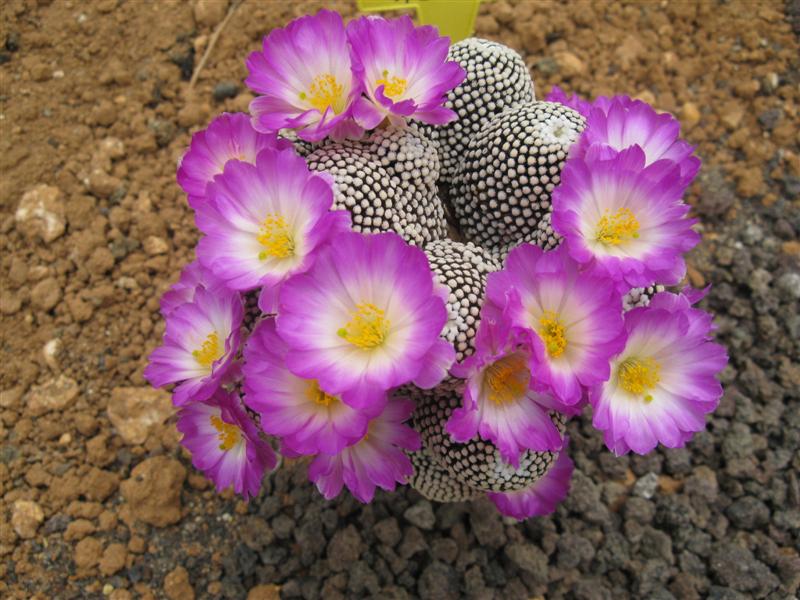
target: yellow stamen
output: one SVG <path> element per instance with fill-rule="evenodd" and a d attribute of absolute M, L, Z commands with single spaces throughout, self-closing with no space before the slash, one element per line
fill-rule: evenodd
<path fill-rule="evenodd" d="M 239 442 L 241 434 L 239 428 L 235 425 L 224 422 L 219 416 L 214 415 L 209 418 L 212 425 L 218 432 L 218 438 L 220 442 L 219 450 L 227 451 L 231 449 Z"/>
<path fill-rule="evenodd" d="M 596 240 L 607 245 L 619 245 L 624 242 L 639 238 L 639 223 L 634 214 L 629 208 L 619 208 L 612 216 L 607 209 L 598 222 L 597 229 Z"/>
<path fill-rule="evenodd" d="M 224 348 L 220 345 L 218 335 L 216 330 L 207 336 L 199 349 L 192 352 L 192 355 L 199 364 L 204 367 L 210 367 L 214 362 L 222 357 L 224 353 Z"/>
<path fill-rule="evenodd" d="M 389 77 L 389 73 L 387 69 L 382 72 L 383 78 L 377 80 L 376 82 L 377 86 L 384 85 L 384 96 L 391 98 L 397 98 L 405 92 L 407 85 L 407 80 L 394 76 Z"/>
<path fill-rule="evenodd" d="M 269 214 L 263 222 L 257 240 L 264 248 L 258 255 L 259 260 L 264 260 L 270 257 L 275 258 L 286 258 L 292 256 L 295 250 L 295 244 L 289 228 L 285 220 L 282 216 L 274 214 Z"/>
<path fill-rule="evenodd" d="M 362 349 L 371 349 L 383 344 L 389 332 L 390 322 L 385 317 L 384 311 L 369 303 L 362 303 L 357 305 L 357 310 L 353 312 L 351 320 L 342 328 L 337 331 L 338 335 L 350 343 Z"/>
<path fill-rule="evenodd" d="M 548 310 L 543 313 L 539 320 L 540 328 L 538 332 L 544 343 L 550 358 L 557 358 L 561 356 L 566 348 L 567 342 L 565 335 L 565 328 L 559 319 L 556 313 Z"/>
<path fill-rule="evenodd" d="M 308 398 L 317 404 L 323 406 L 329 406 L 333 403 L 338 402 L 338 398 L 328 394 L 321 389 L 317 380 L 308 380 L 307 385 L 306 394 Z"/>
<path fill-rule="evenodd" d="M 517 353 L 502 358 L 487 367 L 484 377 L 484 390 L 489 399 L 496 404 L 502 404 L 514 402 L 523 396 L 529 387 L 530 379 L 530 371 L 523 355 Z"/>
<path fill-rule="evenodd" d="M 327 73 L 318 76 L 314 78 L 310 87 L 308 93 L 300 92 L 299 97 L 301 100 L 306 101 L 313 107 L 323 113 L 330 107 L 337 114 L 341 112 L 344 108 L 344 87 L 339 83 L 334 75 Z"/>
<path fill-rule="evenodd" d="M 649 392 L 653 390 L 660 380 L 660 364 L 653 359 L 649 357 L 644 359 L 634 358 L 628 358 L 619 366 L 618 373 L 620 384 L 623 389 L 631 394 L 638 396 L 642 395 L 644 400 L 647 404 L 653 400 L 653 396 Z"/>

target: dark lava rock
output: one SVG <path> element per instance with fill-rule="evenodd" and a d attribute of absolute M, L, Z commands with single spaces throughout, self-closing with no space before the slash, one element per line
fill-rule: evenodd
<path fill-rule="evenodd" d="M 721 542 L 713 549 L 710 561 L 710 568 L 716 580 L 725 586 L 741 592 L 750 592 L 760 598 L 779 586 L 780 582 L 767 566 L 755 558 L 751 551 L 732 542 Z"/>
<path fill-rule="evenodd" d="M 347 570 L 354 561 L 358 560 L 363 550 L 363 544 L 361 536 L 353 525 L 350 525 L 336 532 L 327 547 L 327 556 L 329 564 L 332 570 L 337 571 Z"/>
<path fill-rule="evenodd" d="M 424 530 L 430 530 L 434 527 L 436 520 L 431 503 L 427 500 L 421 500 L 407 509 L 403 514 L 404 518 L 412 524 Z"/>
<path fill-rule="evenodd" d="M 744 496 L 730 505 L 726 511 L 727 516 L 735 527 L 750 531 L 762 527 L 768 523 L 770 518 L 770 512 L 767 506 L 760 500 L 752 496 Z"/>
<path fill-rule="evenodd" d="M 438 561 L 434 561 L 424 569 L 419 579 L 417 588 L 421 598 L 433 600 L 458 600 L 461 596 L 459 591 L 458 578 L 453 568 Z"/>
<path fill-rule="evenodd" d="M 539 583 L 547 583 L 548 561 L 547 556 L 535 545 L 528 543 L 514 543 L 506 546 L 504 552 L 507 558 L 517 567 L 521 570 L 532 575 L 535 581 Z"/>
<path fill-rule="evenodd" d="M 234 98 L 238 94 L 239 88 L 237 83 L 230 81 L 224 81 L 215 85 L 212 93 L 213 99 L 217 102 L 221 102 L 228 98 Z"/>
<path fill-rule="evenodd" d="M 393 517 L 389 517 L 378 522 L 373 526 L 372 530 L 376 537 L 383 543 L 391 547 L 393 547 L 401 540 L 402 536 L 397 520 Z"/>

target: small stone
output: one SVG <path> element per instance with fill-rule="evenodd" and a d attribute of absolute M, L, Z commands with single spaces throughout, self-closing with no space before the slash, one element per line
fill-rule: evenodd
<path fill-rule="evenodd" d="M 206 120 L 208 116 L 208 110 L 202 105 L 196 102 L 189 102 L 177 113 L 178 124 L 182 127 L 188 128 L 197 125 L 203 124 Z"/>
<path fill-rule="evenodd" d="M 64 540 L 69 542 L 74 541 L 79 541 L 89 535 L 93 534 L 96 530 L 96 528 L 92 522 L 87 519 L 76 519 L 68 524 L 64 533 Z"/>
<path fill-rule="evenodd" d="M 195 596 L 194 590 L 189 582 L 189 575 L 186 569 L 182 566 L 178 566 L 165 576 L 164 583 L 164 594 L 171 600 L 194 600 Z"/>
<path fill-rule="evenodd" d="M 21 200 L 14 217 L 18 228 L 23 235 L 30 239 L 38 237 L 47 244 L 55 240 L 64 233 L 66 225 L 65 209 L 60 189 L 49 185 L 40 184 L 24 194 Z"/>
<path fill-rule="evenodd" d="M 403 515 L 406 520 L 423 530 L 430 530 L 434 527 L 436 519 L 430 502 L 426 500 L 422 500 L 408 508 Z"/>
<path fill-rule="evenodd" d="M 220 23 L 225 17 L 228 7 L 228 0 L 197 0 L 194 9 L 194 17 L 197 24 L 213 27 Z"/>
<path fill-rule="evenodd" d="M 100 502 L 105 500 L 115 492 L 119 486 L 119 477 L 116 473 L 101 469 L 93 466 L 80 480 L 80 492 L 89 499 Z"/>
<path fill-rule="evenodd" d="M 95 169 L 89 176 L 86 185 L 89 192 L 93 195 L 99 198 L 108 198 L 122 186 L 121 180 L 108 174 L 101 169 Z"/>
<path fill-rule="evenodd" d="M 758 529 L 767 525 L 770 520 L 770 512 L 768 507 L 760 500 L 752 496 L 744 496 L 736 501 L 727 508 L 726 513 L 727 516 L 735 527 L 750 531 Z"/>
<path fill-rule="evenodd" d="M 378 522 L 373 526 L 373 532 L 380 541 L 390 547 L 394 547 L 401 540 L 402 536 L 397 520 L 393 516 Z"/>
<path fill-rule="evenodd" d="M 360 535 L 353 525 L 350 525 L 345 528 L 338 530 L 333 536 L 327 547 L 327 556 L 330 567 L 333 571 L 343 571 L 349 569 L 352 564 L 360 557 L 363 547 L 363 543 Z"/>
<path fill-rule="evenodd" d="M 567 51 L 557 53 L 554 57 L 560 73 L 566 78 L 577 77 L 584 75 L 587 70 L 586 64 L 576 55 Z"/>
<path fill-rule="evenodd" d="M 73 404 L 79 393 L 79 388 L 76 381 L 62 374 L 55 379 L 40 385 L 32 387 L 28 397 L 28 409 L 32 416 L 39 416 L 50 411 L 59 411 L 64 410 Z"/>
<path fill-rule="evenodd" d="M 121 491 L 131 510 L 134 517 L 148 524 L 161 527 L 179 522 L 181 518 L 181 489 L 186 476 L 186 470 L 177 460 L 164 456 L 156 456 L 140 463 L 132 470 L 130 478 L 122 482 Z"/>
<path fill-rule="evenodd" d="M 681 108 L 680 117 L 681 122 L 687 130 L 691 130 L 694 126 L 698 124 L 701 118 L 701 114 L 697 106 L 691 102 L 685 102 Z"/>
<path fill-rule="evenodd" d="M 453 568 L 438 561 L 434 561 L 427 566 L 419 577 L 418 586 L 418 591 L 421 598 L 434 598 L 438 600 L 456 600 L 460 597 L 458 590 L 458 578 Z"/>
<path fill-rule="evenodd" d="M 120 139 L 109 136 L 100 141 L 99 148 L 100 151 L 111 159 L 119 159 L 124 157 L 126 153 L 124 143 Z"/>
<path fill-rule="evenodd" d="M 280 600 L 280 586 L 273 584 L 260 584 L 250 589 L 247 596 L 247 600 Z"/>
<path fill-rule="evenodd" d="M 22 298 L 16 293 L 5 289 L 0 292 L 0 312 L 6 315 L 12 315 L 18 312 L 22 306 Z"/>
<path fill-rule="evenodd" d="M 548 559 L 544 552 L 534 545 L 529 543 L 514 543 L 505 547 L 505 553 L 509 560 L 521 570 L 532 575 L 537 582 L 544 584 L 547 582 L 548 568 Z"/>
<path fill-rule="evenodd" d="M 159 428 L 174 412 L 169 393 L 163 390 L 159 390 L 148 387 L 118 387 L 112 391 L 107 410 L 109 419 L 114 427 L 125 442 L 131 445 L 143 444 L 151 433 Z"/>
<path fill-rule="evenodd" d="M 143 247 L 146 253 L 151 256 L 166 254 L 169 250 L 169 245 L 164 239 L 156 236 L 148 236 L 143 243 Z"/>
<path fill-rule="evenodd" d="M 13 408 L 17 406 L 25 390 L 23 386 L 16 386 L 0 392 L 0 408 Z"/>
<path fill-rule="evenodd" d="M 17 500 L 14 502 L 11 523 L 18 536 L 24 539 L 30 539 L 35 537 L 38 529 L 44 519 L 44 513 L 40 506 L 35 502 L 27 500 Z"/>
<path fill-rule="evenodd" d="M 655 493 L 658 486 L 658 474 L 650 472 L 638 479 L 633 488 L 633 494 L 646 499 L 652 498 Z"/>
<path fill-rule="evenodd" d="M 55 338 L 48 341 L 44 346 L 42 350 L 42 355 L 46 364 L 56 372 L 59 368 L 59 358 L 62 348 L 62 343 L 59 338 Z"/>
<path fill-rule="evenodd" d="M 115 261 L 113 254 L 107 247 L 98 247 L 91 254 L 85 265 L 87 269 L 91 274 L 99 276 L 105 275 L 107 273 L 114 267 Z"/>
<path fill-rule="evenodd" d="M 219 82 L 214 88 L 213 93 L 213 98 L 216 102 L 220 102 L 228 98 L 233 98 L 238 94 L 239 88 L 238 84 L 236 82 L 228 81 Z"/>
<path fill-rule="evenodd" d="M 76 545 L 74 555 L 74 560 L 77 567 L 81 569 L 85 569 L 90 568 L 98 564 L 101 558 L 103 549 L 101 541 L 93 537 L 88 537 L 83 539 Z"/>
<path fill-rule="evenodd" d="M 37 283 L 31 291 L 31 301 L 33 305 L 46 312 L 54 308 L 62 298 L 62 291 L 57 279 L 49 277 Z"/>
<path fill-rule="evenodd" d="M 125 566 L 127 557 L 127 551 L 124 545 L 117 543 L 111 543 L 105 550 L 99 563 L 99 568 L 102 573 L 107 576 L 115 574 Z"/>
<path fill-rule="evenodd" d="M 720 119 L 725 126 L 730 130 L 733 130 L 737 129 L 743 118 L 745 113 L 743 108 L 736 100 L 731 100 L 722 105 L 720 112 Z"/>
<path fill-rule="evenodd" d="M 764 597 L 771 591 L 779 586 L 780 582 L 765 564 L 755 558 L 751 551 L 733 542 L 721 542 L 713 550 L 709 563 L 710 569 L 718 582 L 741 592 L 752 592 L 757 597 Z"/>

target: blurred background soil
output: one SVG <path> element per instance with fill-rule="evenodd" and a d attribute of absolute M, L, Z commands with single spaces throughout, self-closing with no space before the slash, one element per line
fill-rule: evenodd
<path fill-rule="evenodd" d="M 235 10 L 192 89 L 188 82 L 229 7 L 227 0 L 180 2 L 132 0 L 6 0 L 0 8 L 0 339 L 0 596 L 7 598 L 342 598 L 702 598 L 790 598 L 800 586 L 800 456 L 799 200 L 800 7 L 797 2 L 715 1 L 607 2 L 485 1 L 477 23 L 477 35 L 503 42 L 523 53 L 541 98 L 555 84 L 587 96 L 628 92 L 676 115 L 705 164 L 688 197 L 702 223 L 705 241 L 690 257 L 689 280 L 697 287 L 714 284 L 704 306 L 717 313 L 718 337 L 732 353 L 720 408 L 686 449 L 615 459 L 584 416 L 569 425 L 577 468 L 570 496 L 553 516 L 520 524 L 504 521 L 488 503 L 433 505 L 411 490 L 379 495 L 374 503 L 363 507 L 347 495 L 326 503 L 305 479 L 304 465 L 287 465 L 266 481 L 262 495 L 248 504 L 215 493 L 178 446 L 168 394 L 148 389 L 141 373 L 148 355 L 164 332 L 157 299 L 191 257 L 198 232 L 174 176 L 176 163 L 195 131 L 221 111 L 245 111 L 252 97 L 242 84 L 245 58 L 267 31 L 322 6 L 321 2 L 246 0 Z M 325 2 L 347 17 L 355 15 L 353 2 Z"/>

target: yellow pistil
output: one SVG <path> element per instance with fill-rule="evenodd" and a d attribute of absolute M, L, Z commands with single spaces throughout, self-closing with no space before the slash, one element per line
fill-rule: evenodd
<path fill-rule="evenodd" d="M 484 389 L 489 399 L 496 404 L 511 403 L 523 396 L 527 390 L 530 382 L 530 371 L 523 355 L 517 353 L 504 357 L 487 367 L 484 377 Z"/>
<path fill-rule="evenodd" d="M 295 243 L 288 226 L 285 220 L 282 216 L 274 214 L 269 214 L 262 223 L 257 240 L 264 248 L 257 257 L 261 260 L 269 258 L 286 258 L 292 256 L 295 250 Z"/>
<path fill-rule="evenodd" d="M 209 418 L 212 425 L 218 432 L 218 438 L 220 442 L 219 449 L 222 450 L 227 451 L 233 448 L 239 441 L 241 436 L 239 428 L 235 425 L 224 422 L 219 416 L 214 415 Z"/>
<path fill-rule="evenodd" d="M 407 85 L 407 80 L 396 76 L 389 77 L 389 73 L 387 69 L 382 72 L 383 77 L 376 81 L 377 86 L 384 85 L 384 96 L 391 98 L 397 98 L 405 92 Z"/>
<path fill-rule="evenodd" d="M 618 369 L 618 375 L 621 387 L 631 394 L 638 396 L 643 396 L 644 401 L 648 403 L 652 401 L 654 397 L 650 393 L 660 381 L 660 364 L 650 357 L 642 359 L 631 357 L 622 362 Z"/>
<path fill-rule="evenodd" d="M 314 108 L 323 113 L 330 107 L 337 114 L 343 111 L 345 102 L 344 93 L 344 87 L 339 83 L 334 75 L 327 73 L 316 76 L 312 82 L 308 92 L 300 92 L 299 96 L 300 100 L 306 101 Z"/>
<path fill-rule="evenodd" d="M 337 402 L 339 398 L 328 394 L 321 389 L 317 380 L 308 380 L 307 383 L 306 393 L 307 397 L 315 403 L 322 406 L 329 406 L 333 403 Z"/>
<path fill-rule="evenodd" d="M 385 340 L 389 332 L 390 322 L 385 317 L 384 311 L 369 303 L 362 303 L 357 305 L 357 310 L 353 312 L 351 320 L 342 328 L 338 330 L 337 334 L 348 342 L 362 349 L 370 349 L 380 346 Z"/>
<path fill-rule="evenodd" d="M 633 212 L 627 208 L 619 208 L 612 216 L 607 209 L 598 222 L 597 229 L 596 240 L 607 245 L 619 245 L 624 242 L 639 238 L 639 229 L 640 225 Z"/>
<path fill-rule="evenodd" d="M 544 343 L 550 358 L 557 358 L 561 356 L 566 348 L 567 342 L 565 335 L 565 329 L 555 312 L 547 310 L 543 313 L 539 320 L 540 327 L 538 332 Z"/>
<path fill-rule="evenodd" d="M 192 352 L 192 355 L 199 364 L 204 367 L 210 367 L 214 362 L 222 357 L 224 353 L 224 348 L 220 345 L 218 335 L 216 330 L 207 336 L 199 349 Z"/>

